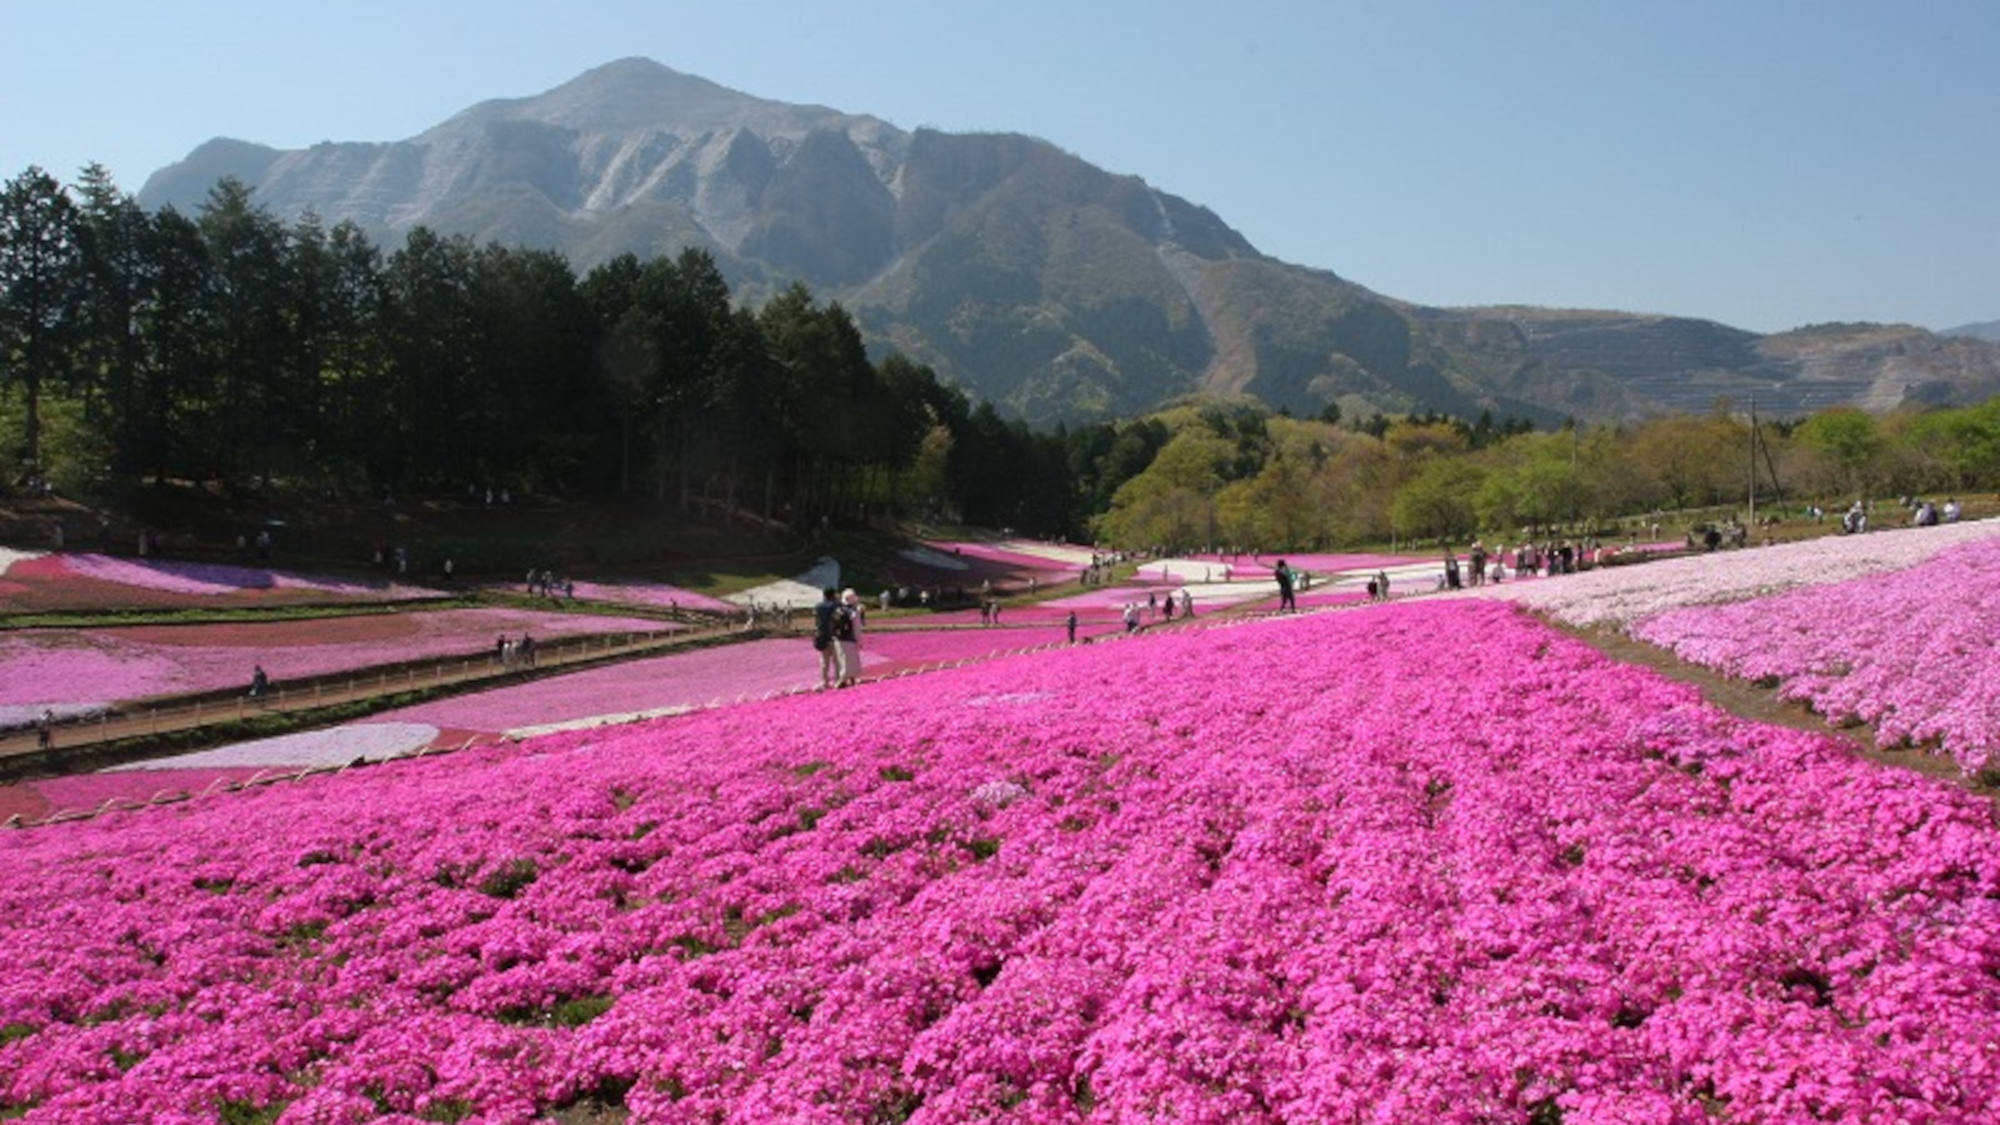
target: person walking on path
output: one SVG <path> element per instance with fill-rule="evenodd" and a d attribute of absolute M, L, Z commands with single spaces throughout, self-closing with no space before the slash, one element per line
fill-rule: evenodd
<path fill-rule="evenodd" d="M 1297 610 L 1294 591 L 1294 574 L 1284 559 L 1279 559 L 1274 568 L 1274 576 L 1278 586 L 1280 602 L 1279 611 Z"/>
<path fill-rule="evenodd" d="M 55 717 L 52 709 L 45 708 L 37 722 L 38 746 L 42 751 L 47 751 L 53 748 L 53 730 Z M 1073 614 L 1072 616 L 1072 641 L 1073 639 Z"/>
<path fill-rule="evenodd" d="M 1076 641 L 1078 619 L 1075 610 L 1070 610 L 1067 615 L 1066 621 L 1067 643 L 1074 645 Z"/>
<path fill-rule="evenodd" d="M 267 673 L 259 664 L 254 664 L 253 669 L 253 674 L 248 694 L 253 701 L 260 701 L 268 694 L 269 684 Z"/>
<path fill-rule="evenodd" d="M 822 690 L 835 687 L 839 679 L 839 656 L 834 643 L 833 628 L 833 619 L 839 608 L 837 590 L 827 586 L 823 591 L 823 599 L 814 606 L 814 628 L 813 643 L 820 656 L 820 686 Z"/>

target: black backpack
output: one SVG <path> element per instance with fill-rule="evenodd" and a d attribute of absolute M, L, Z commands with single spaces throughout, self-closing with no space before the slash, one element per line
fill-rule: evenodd
<path fill-rule="evenodd" d="M 843 606 L 836 609 L 832 617 L 831 632 L 833 639 L 840 641 L 855 641 L 854 610 L 850 607 Z"/>

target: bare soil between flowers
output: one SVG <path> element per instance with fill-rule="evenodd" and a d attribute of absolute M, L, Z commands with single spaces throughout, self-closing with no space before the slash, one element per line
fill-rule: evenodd
<path fill-rule="evenodd" d="M 1802 702 L 1781 700 L 1774 689 L 1727 675 L 1682 659 L 1669 650 L 1635 639 L 1620 630 L 1609 628 L 1574 628 L 1550 621 L 1550 625 L 1590 645 L 1614 661 L 1650 668 L 1669 679 L 1694 686 L 1707 701 L 1740 718 L 1830 736 L 1847 745 L 1860 757 L 1883 766 L 1904 769 L 1991 796 L 2000 796 L 2000 789 L 1977 778 L 1965 776 L 1949 755 L 1911 747 L 1884 748 L 1878 744 L 1869 725 L 1837 726 Z"/>

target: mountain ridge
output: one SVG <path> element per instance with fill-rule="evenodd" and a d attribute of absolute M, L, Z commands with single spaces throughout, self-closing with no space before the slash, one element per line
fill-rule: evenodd
<path fill-rule="evenodd" d="M 1246 393 L 1299 413 L 1413 410 L 1602 418 L 1707 407 L 1715 398 L 1757 396 L 1778 412 L 1849 400 L 1879 410 L 1908 401 L 1955 401 L 2000 392 L 2000 346 L 1868 333 L 1790 343 L 1694 318 L 1584 310 L 1439 309 L 1383 296 L 1332 271 L 1285 263 L 1260 251 L 1212 210 L 1023 134 L 903 130 L 875 116 L 761 99 L 644 58 L 612 61 L 538 95 L 484 100 L 403 141 L 326 143 L 290 152 L 218 137 L 146 180 L 140 203 L 193 210 L 223 174 L 242 179 L 277 216 L 351 220 L 391 247 L 414 227 L 563 251 L 581 272 L 626 252 L 648 259 L 694 245 L 711 251 L 742 299 L 759 300 L 798 279 L 850 308 L 875 351 L 897 348 L 1008 411 L 1037 423 L 1132 415 L 1190 391 Z"/>

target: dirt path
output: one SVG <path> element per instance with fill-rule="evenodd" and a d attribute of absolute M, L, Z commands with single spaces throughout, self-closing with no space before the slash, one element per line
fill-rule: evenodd
<path fill-rule="evenodd" d="M 1857 755 L 1882 766 L 1903 769 L 1948 782 L 1987 796 L 2000 796 L 2000 790 L 1965 776 L 1949 756 L 1908 748 L 1885 749 L 1877 745 L 1871 728 L 1865 725 L 1836 727 L 1803 703 L 1780 700 L 1776 691 L 1683 660 L 1669 650 L 1643 642 L 1612 628 L 1578 629 L 1550 622 L 1553 627 L 1588 644 L 1615 661 L 1650 668 L 1670 679 L 1695 686 L 1710 703 L 1742 718 L 1829 736 L 1851 747 Z"/>

